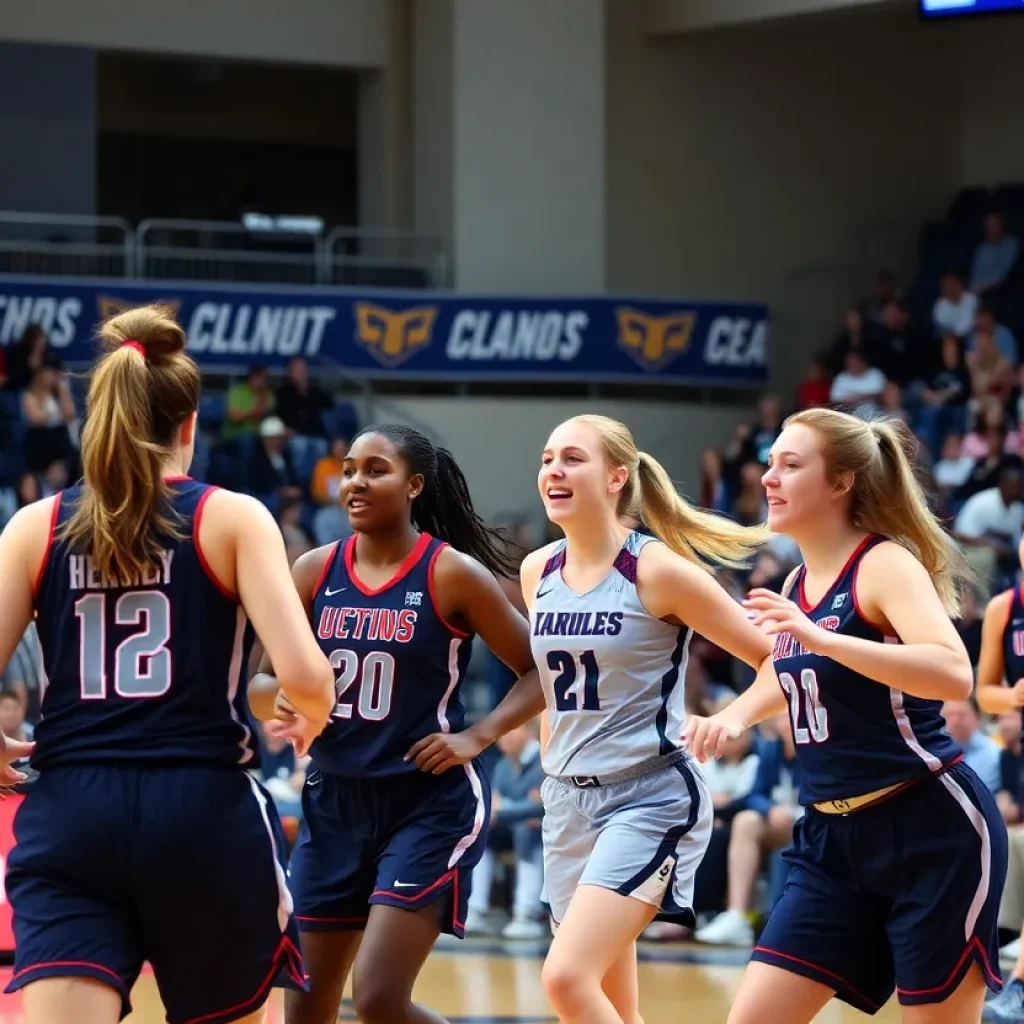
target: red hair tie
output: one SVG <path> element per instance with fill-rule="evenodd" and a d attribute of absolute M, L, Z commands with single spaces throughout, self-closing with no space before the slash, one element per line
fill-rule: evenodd
<path fill-rule="evenodd" d="M 144 348 L 138 341 L 132 340 L 125 340 L 120 347 L 125 348 L 125 347 L 133 349 L 145 358 L 146 353 Z"/>

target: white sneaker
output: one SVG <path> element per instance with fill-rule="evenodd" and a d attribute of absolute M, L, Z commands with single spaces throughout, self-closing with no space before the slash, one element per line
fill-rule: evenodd
<path fill-rule="evenodd" d="M 467 917 L 464 926 L 464 931 L 466 935 L 485 935 L 492 934 L 492 929 L 487 915 L 481 911 L 470 908 L 467 913 Z"/>
<path fill-rule="evenodd" d="M 502 936 L 508 939 L 531 940 L 539 940 L 548 936 L 549 932 L 540 921 L 524 918 L 514 918 L 502 929 Z"/>
<path fill-rule="evenodd" d="M 1021 939 L 1017 938 L 1006 945 L 1000 948 L 999 953 L 1000 964 L 1015 965 L 1020 955 L 1021 949 Z"/>
<path fill-rule="evenodd" d="M 704 927 L 697 930 L 694 937 L 698 942 L 715 945 L 754 946 L 754 930 L 744 912 L 730 910 L 720 914 Z"/>

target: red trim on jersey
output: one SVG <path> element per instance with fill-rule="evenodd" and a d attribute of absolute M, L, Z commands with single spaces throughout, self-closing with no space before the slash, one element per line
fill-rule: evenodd
<path fill-rule="evenodd" d="M 821 982 L 833 988 L 837 986 L 841 989 L 854 995 L 865 1005 L 880 1009 L 881 1005 L 867 997 L 841 976 L 818 965 L 798 957 L 771 948 L 758 945 L 754 947 L 754 951 L 776 957 L 799 965 L 829 980 Z"/>
<path fill-rule="evenodd" d="M 415 566 L 419 562 L 432 539 L 430 535 L 423 532 L 413 549 L 400 565 L 393 576 L 378 588 L 369 588 L 356 576 L 354 556 L 357 534 L 353 534 L 345 543 L 344 555 L 346 569 L 352 582 L 359 591 L 366 596 L 371 597 L 377 596 L 400 582 Z"/>
<path fill-rule="evenodd" d="M 889 627 L 885 627 L 873 621 L 863 612 L 858 599 L 856 586 L 860 563 L 858 563 L 853 572 L 850 588 L 855 610 L 857 614 L 867 625 L 881 633 L 885 636 L 899 640 L 898 635 Z"/>
<path fill-rule="evenodd" d="M 238 595 L 230 591 L 215 574 L 205 556 L 199 538 L 201 519 L 207 499 L 219 488 L 210 486 L 200 497 L 193 515 L 192 541 L 195 552 L 202 568 L 210 580 L 224 596 L 234 601 L 238 601 Z"/>
<path fill-rule="evenodd" d="M 42 583 L 48 564 L 57 526 L 63 490 L 54 495 L 46 544 L 41 564 L 38 570 L 33 585 L 33 596 L 37 595 Z"/>
<path fill-rule="evenodd" d="M 27 974 L 35 971 L 72 968 L 93 970 L 108 976 L 115 980 L 117 988 L 123 992 L 127 992 L 127 986 L 123 978 L 113 970 L 103 965 L 88 961 L 66 960 L 68 961 L 52 961 L 35 963 L 22 968 L 14 973 L 11 978 L 12 982 L 17 982 Z M 81 976 L 72 971 L 69 976 Z"/>
<path fill-rule="evenodd" d="M 187 474 L 177 474 L 164 477 L 162 478 L 165 483 L 188 482 L 193 479 Z"/>
<path fill-rule="evenodd" d="M 311 601 L 315 599 L 320 590 L 323 586 L 337 553 L 337 550 L 341 542 L 337 540 L 330 545 L 330 549 L 315 585 L 314 586 L 311 595 Z"/>
<path fill-rule="evenodd" d="M 868 534 L 850 555 L 843 567 L 832 582 L 824 592 L 819 600 L 813 605 L 808 604 L 805 593 L 806 565 L 801 573 L 797 590 L 798 604 L 806 614 L 817 610 L 836 586 L 841 578 L 847 573 L 854 562 L 862 553 L 868 544 L 875 539 L 876 535 Z"/>
<path fill-rule="evenodd" d="M 976 934 L 970 941 L 948 977 L 941 985 L 932 988 L 916 990 L 905 989 L 897 986 L 896 990 L 898 995 L 914 997 L 943 993 L 955 987 L 961 979 L 957 978 L 958 973 L 962 971 L 968 958 L 975 954 L 984 970 L 992 980 L 1002 986 L 1002 979 L 1001 974 L 992 968 L 981 940 Z"/>
<path fill-rule="evenodd" d="M 434 572 L 435 564 L 439 556 L 449 545 L 445 543 L 437 549 L 431 557 L 427 574 L 429 595 L 436 615 L 442 625 L 446 628 L 456 637 L 462 639 L 467 639 L 472 635 L 453 626 L 446 620 L 439 607 L 436 595 L 434 581 Z"/>
<path fill-rule="evenodd" d="M 402 894 L 389 889 L 376 890 L 371 893 L 371 897 L 388 897 L 406 903 L 415 903 L 454 879 L 457 874 L 457 869 L 452 868 L 430 885 L 413 894 Z"/>

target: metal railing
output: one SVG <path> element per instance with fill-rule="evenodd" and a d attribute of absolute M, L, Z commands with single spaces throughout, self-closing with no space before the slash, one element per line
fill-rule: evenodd
<path fill-rule="evenodd" d="M 56 276 L 131 277 L 134 264 L 135 232 L 129 223 L 121 218 L 63 214 L 33 214 L 13 212 L 0 212 L 0 273 Z"/>
<path fill-rule="evenodd" d="M 157 280 L 188 280 L 262 284 L 363 286 L 402 288 L 444 288 L 450 286 L 447 252 L 442 242 L 410 231 L 337 227 L 325 233 L 255 229 L 241 223 L 149 218 L 134 228 L 122 218 L 52 214 L 37 214 L 0 211 L 0 273 L 64 276 L 111 277 Z"/>

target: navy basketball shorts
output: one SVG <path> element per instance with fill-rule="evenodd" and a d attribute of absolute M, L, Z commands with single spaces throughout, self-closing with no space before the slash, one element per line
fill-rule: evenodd
<path fill-rule="evenodd" d="M 1003 987 L 998 967 L 997 917 L 1007 866 L 1007 834 L 993 797 L 970 768 L 961 762 L 876 805 L 845 815 L 824 814 L 811 808 L 795 828 L 793 847 L 785 854 L 792 867 L 784 890 L 751 957 L 820 982 L 832 988 L 840 999 L 871 1015 L 896 991 L 902 1005 L 944 1002 L 955 990 L 976 962 L 992 992 Z"/>
<path fill-rule="evenodd" d="M 441 918 L 443 931 L 463 938 L 472 871 L 485 850 L 490 812 L 490 783 L 477 763 L 450 769 L 439 776 L 415 772 L 392 777 L 348 778 L 313 770 L 302 792 L 303 822 L 290 864 L 289 881 L 302 931 L 360 930 L 365 927 L 371 904 L 382 904 L 414 912 L 442 899 L 448 901 Z"/>
<path fill-rule="evenodd" d="M 229 1024 L 260 1008 L 275 985 L 306 990 L 305 974 L 281 855 L 284 841 L 273 802 L 260 785 L 241 769 L 75 765 L 46 770 L 31 787 L 15 818 L 16 847 L 9 856 L 5 888 L 13 910 L 16 955 L 9 993 L 46 977 L 81 976 L 102 981 L 121 993 L 124 1016 L 131 1011 L 129 995 L 145 961 L 151 963 L 170 1024 Z"/>

